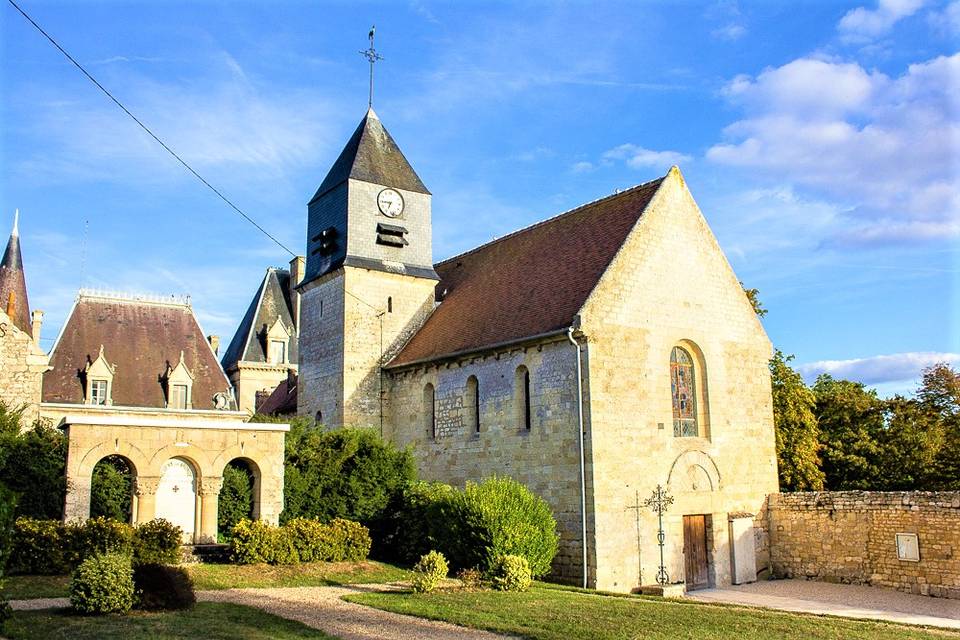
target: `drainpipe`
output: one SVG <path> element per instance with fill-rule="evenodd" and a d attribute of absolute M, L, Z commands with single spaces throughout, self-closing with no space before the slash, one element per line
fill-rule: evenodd
<path fill-rule="evenodd" d="M 570 326 L 567 332 L 568 341 L 576 348 L 577 358 L 576 362 L 577 376 L 578 437 L 579 449 L 579 462 L 581 509 L 582 562 L 582 570 L 583 580 L 582 587 L 586 589 L 588 585 L 588 558 L 586 528 L 586 507 L 585 474 L 584 429 L 582 393 L 582 370 L 580 345 L 573 336 L 574 326 Z"/>

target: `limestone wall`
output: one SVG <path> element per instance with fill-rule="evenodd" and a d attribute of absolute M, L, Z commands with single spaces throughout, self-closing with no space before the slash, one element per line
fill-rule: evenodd
<path fill-rule="evenodd" d="M 775 575 L 849 583 L 860 583 L 893 588 L 906 592 L 950 598 L 960 598 L 960 492 L 811 492 L 770 495 L 768 509 L 772 568 Z M 918 536 L 919 561 L 898 559 L 897 533 L 912 533 Z"/>
<path fill-rule="evenodd" d="M 23 406 L 27 407 L 23 416 L 24 427 L 28 425 L 39 417 L 39 403 L 41 399 L 41 389 L 43 372 L 49 368 L 47 355 L 36 345 L 31 336 L 17 328 L 7 314 L 0 310 L 0 401 L 13 408 Z"/>
<path fill-rule="evenodd" d="M 581 578 L 580 492 L 576 392 L 576 363 L 574 347 L 563 338 L 549 343 L 503 350 L 466 360 L 407 369 L 388 374 L 387 437 L 402 447 L 412 445 L 421 478 L 463 486 L 467 480 L 478 481 L 493 475 L 511 476 L 548 501 L 557 519 L 561 538 L 560 551 L 554 562 L 554 578 L 576 583 Z M 527 432 L 518 416 L 515 372 L 521 364 L 530 371 L 531 428 Z M 477 377 L 480 401 L 480 433 L 475 433 L 472 395 L 467 393 L 468 377 Z M 433 437 L 423 392 L 428 383 L 434 386 L 437 438 Z"/>

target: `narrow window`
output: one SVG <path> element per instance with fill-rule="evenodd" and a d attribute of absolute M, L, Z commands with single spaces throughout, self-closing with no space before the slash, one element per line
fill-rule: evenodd
<path fill-rule="evenodd" d="M 324 307 L 323 300 L 319 300 L 319 317 L 322 318 L 323 316 Z"/>
<path fill-rule="evenodd" d="M 107 399 L 107 380 L 95 379 L 90 382 L 90 404 L 97 405 L 106 405 Z"/>
<path fill-rule="evenodd" d="M 179 409 L 186 409 L 188 400 L 188 389 L 187 385 L 179 384 L 172 384 L 170 390 L 170 396 L 168 404 L 168 408 Z"/>
<path fill-rule="evenodd" d="M 694 363 L 692 357 L 684 348 L 674 347 L 671 353 L 670 371 L 673 413 L 673 428 L 675 437 L 695 437 L 699 434 L 696 411 L 696 383 Z"/>
<path fill-rule="evenodd" d="M 478 379 L 474 376 L 470 376 L 467 381 L 465 403 L 470 424 L 472 429 L 472 433 L 477 437 L 480 433 L 480 401 Z"/>
<path fill-rule="evenodd" d="M 269 345 L 270 361 L 273 364 L 282 364 L 286 362 L 286 342 L 281 340 L 271 340 Z"/>
<path fill-rule="evenodd" d="M 433 385 L 428 383 L 424 388 L 423 397 L 423 413 L 426 425 L 431 438 L 436 439 L 437 435 L 435 409 L 435 393 Z"/>
<path fill-rule="evenodd" d="M 531 428 L 531 396 L 530 377 L 529 370 L 522 365 L 516 369 L 515 378 L 515 411 L 517 420 L 518 428 L 529 432 Z"/>
<path fill-rule="evenodd" d="M 319 409 L 315 414 L 315 422 L 317 425 L 322 424 L 322 413 Z"/>
<path fill-rule="evenodd" d="M 388 313 L 392 313 L 393 309 L 392 301 L 392 297 L 388 297 L 387 302 L 387 311 Z"/>

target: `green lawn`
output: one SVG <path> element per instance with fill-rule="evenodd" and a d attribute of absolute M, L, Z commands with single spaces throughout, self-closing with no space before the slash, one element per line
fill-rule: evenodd
<path fill-rule="evenodd" d="M 820 639 L 905 640 L 927 638 L 960 637 L 960 634 L 911 628 L 904 626 L 807 615 L 798 615 L 747 608 L 673 601 L 632 596 L 620 597 L 588 594 L 536 584 L 528 593 L 516 594 L 488 591 L 471 592 L 451 590 L 419 595 L 407 592 L 375 593 L 349 595 L 346 600 L 394 612 L 412 615 L 539 640 L 591 639 L 595 640 L 680 639 L 741 640 L 745 638 L 780 639 Z"/>
<path fill-rule="evenodd" d="M 224 603 L 198 603 L 191 611 L 155 613 L 135 612 L 127 615 L 83 616 L 72 614 L 67 610 L 20 611 L 15 613 L 13 618 L 0 628 L 3 635 L 11 640 L 57 639 L 70 640 L 162 640 L 233 639 L 242 638 L 246 640 L 273 639 L 281 640 L 306 638 L 315 639 L 329 639 L 333 637 L 301 624 L 266 613 L 254 608 Z"/>
<path fill-rule="evenodd" d="M 196 590 L 216 590 L 232 588 L 247 588 L 321 586 L 355 583 L 379 583 L 405 580 L 409 578 L 409 571 L 371 560 L 357 563 L 307 563 L 296 565 L 248 565 L 206 564 L 186 565 L 194 581 Z M 70 576 L 12 576 L 5 579 L 0 595 L 8 599 L 23 599 L 47 597 L 63 597 L 68 595 Z"/>

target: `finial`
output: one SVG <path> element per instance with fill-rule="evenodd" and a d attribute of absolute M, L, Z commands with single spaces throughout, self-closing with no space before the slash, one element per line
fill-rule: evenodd
<path fill-rule="evenodd" d="M 374 77 L 374 64 L 378 61 L 383 60 L 383 57 L 379 55 L 375 49 L 374 43 L 375 33 L 375 25 L 371 27 L 368 36 L 370 44 L 368 50 L 361 50 L 359 53 L 367 59 L 370 67 L 369 76 L 368 108 L 372 108 Z"/>
<path fill-rule="evenodd" d="M 15 211 L 15 215 L 13 227 L 11 234 L 11 236 L 18 236 L 19 234 L 18 228 L 19 214 L 19 210 L 18 207 Z"/>

